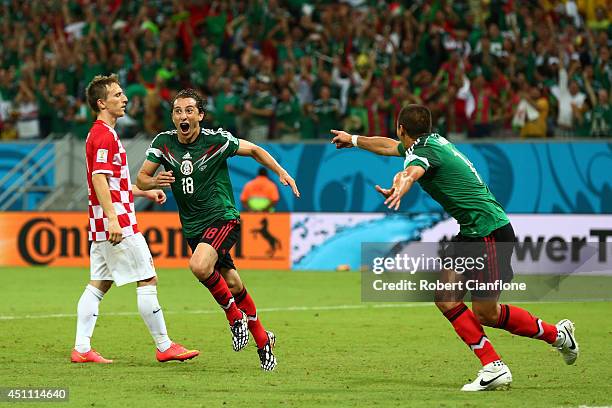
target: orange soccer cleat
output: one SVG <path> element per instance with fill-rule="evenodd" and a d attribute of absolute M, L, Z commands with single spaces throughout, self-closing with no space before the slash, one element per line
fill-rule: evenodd
<path fill-rule="evenodd" d="M 197 350 L 189 350 L 177 343 L 173 343 L 165 352 L 161 352 L 157 349 L 156 357 L 159 362 L 165 362 L 173 360 L 182 361 L 194 358 L 201 353 Z"/>
<path fill-rule="evenodd" d="M 99 353 L 92 349 L 85 353 L 80 353 L 75 349 L 73 349 L 71 355 L 71 363 L 102 363 L 106 364 L 114 362 L 112 360 L 106 359 L 99 354 Z"/>

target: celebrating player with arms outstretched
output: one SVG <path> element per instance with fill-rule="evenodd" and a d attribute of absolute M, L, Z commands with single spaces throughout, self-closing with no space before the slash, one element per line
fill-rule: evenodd
<path fill-rule="evenodd" d="M 156 136 L 147 152 L 147 157 L 139 173 L 137 185 L 144 190 L 171 186 L 178 205 L 184 235 L 193 251 L 189 266 L 195 276 L 210 292 L 225 311 L 231 330 L 234 350 L 239 351 L 247 345 L 249 329 L 257 344 L 261 365 L 264 370 L 273 370 L 277 363 L 272 350 L 275 343 L 274 333 L 265 331 L 257 316 L 255 304 L 243 285 L 229 252 L 239 236 L 240 226 L 239 213 L 236 209 L 226 160 L 235 155 L 251 157 L 277 174 L 281 183 L 290 186 L 298 198 L 299 192 L 293 179 L 268 152 L 256 145 L 244 140 L 235 138 L 232 134 L 221 129 L 213 130 L 199 127 L 205 113 L 202 97 L 191 88 L 179 92 L 172 103 L 172 118 L 177 130 L 163 132 Z M 161 164 L 165 170 L 155 174 Z"/>
<path fill-rule="evenodd" d="M 402 109 L 398 117 L 397 130 L 401 142 L 384 137 L 361 137 L 333 129 L 335 136 L 332 141 L 339 148 L 358 147 L 381 155 L 394 156 L 405 156 L 404 170 L 395 175 L 391 189 L 375 187 L 385 198 L 385 204 L 394 209 L 398 210 L 402 198 L 416 182 L 460 224 L 460 231 L 454 239 L 455 255 L 483 256 L 491 262 L 477 276 L 474 271 L 466 272 L 459 279 L 477 279 L 482 282 L 509 281 L 513 278 L 511 258 L 516 238 L 508 217 L 472 164 L 452 143 L 431 130 L 431 112 L 423 105 L 408 105 Z M 474 382 L 464 385 L 462 391 L 483 391 L 507 386 L 513 381 L 509 368 L 503 363 L 485 334 L 482 325 L 503 329 L 517 335 L 543 340 L 557 348 L 567 364 L 573 364 L 578 356 L 578 345 L 575 340 L 573 323 L 566 319 L 562 320 L 555 326 L 542 321 L 519 307 L 498 303 L 499 292 L 472 291 L 472 312 L 461 300 L 465 292 L 452 299 L 436 298 L 436 304 L 451 323 L 458 334 L 480 360 L 483 366 Z M 446 279 L 458 279 L 451 271 L 446 271 Z M 457 253 L 463 250 L 470 253 Z"/>
<path fill-rule="evenodd" d="M 134 195 L 144 196 L 161 204 L 167 199 L 162 190 L 144 192 L 131 185 L 126 153 L 114 128 L 118 118 L 124 115 L 127 102 L 116 75 L 106 76 L 96 76 L 87 87 L 86 94 L 89 105 L 97 115 L 86 141 L 87 178 L 89 194 L 89 240 L 93 241 L 90 249 L 91 279 L 78 303 L 75 347 L 70 357 L 73 363 L 112 363 L 91 348 L 90 340 L 97 320 L 99 303 L 114 281 L 119 286 L 137 281 L 137 298 L 139 311 L 157 345 L 157 358 L 160 362 L 191 359 L 200 353 L 196 350 L 188 350 L 170 340 L 167 333 L 165 321 L 157 296 L 157 278 L 151 254 L 144 238 L 138 229 L 134 208 Z"/>

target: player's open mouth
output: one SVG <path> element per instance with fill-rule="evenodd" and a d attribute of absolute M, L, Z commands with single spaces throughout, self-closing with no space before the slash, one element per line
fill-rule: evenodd
<path fill-rule="evenodd" d="M 184 133 L 188 132 L 190 127 L 189 123 L 180 123 L 180 128 Z"/>

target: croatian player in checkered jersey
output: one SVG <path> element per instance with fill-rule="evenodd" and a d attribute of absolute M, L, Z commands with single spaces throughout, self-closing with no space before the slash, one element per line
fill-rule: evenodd
<path fill-rule="evenodd" d="M 90 251 L 91 279 L 78 303 L 75 347 L 71 354 L 71 361 L 75 363 L 113 363 L 91 348 L 90 342 L 98 315 L 99 303 L 114 281 L 118 287 L 136 281 L 137 302 L 139 311 L 157 346 L 156 359 L 161 362 L 176 360 L 182 361 L 196 357 L 200 351 L 187 349 L 171 341 L 167 333 L 164 317 L 158 301 L 156 287 L 157 279 L 151 254 L 144 238 L 138 229 L 134 208 L 134 196 L 142 196 L 163 205 L 167 196 L 160 190 L 145 192 L 131 185 L 126 153 L 114 128 L 117 119 L 125 114 L 127 99 L 120 86 L 116 75 L 105 76 L 96 76 L 87 87 L 86 96 L 90 106 L 97 115 L 97 119 L 91 128 L 86 141 L 87 176 L 89 199 L 89 239 L 92 243 Z"/>
<path fill-rule="evenodd" d="M 375 189 L 385 197 L 385 205 L 398 211 L 402 198 L 416 182 L 454 218 L 459 222 L 460 230 L 449 246 L 455 251 L 447 256 L 474 258 L 483 256 L 487 261 L 482 270 L 467 270 L 461 275 L 448 270 L 440 277 L 449 281 L 476 279 L 480 282 L 511 281 L 513 277 L 511 259 L 516 239 L 509 219 L 470 161 L 442 136 L 432 132 L 432 121 L 429 109 L 421 105 L 407 105 L 400 111 L 397 121 L 397 131 L 400 141 L 384 137 L 363 137 L 332 129 L 335 136 L 332 141 L 339 148 L 358 147 L 380 155 L 405 157 L 404 170 L 395 175 L 391 189 L 384 189 L 377 185 Z M 436 305 L 452 325 L 458 335 L 474 353 L 483 366 L 474 381 L 463 386 L 462 391 L 480 391 L 507 388 L 512 381 L 512 375 L 507 365 L 502 361 L 484 332 L 483 325 L 505 330 L 513 334 L 541 340 L 557 348 L 566 364 L 574 364 L 579 354 L 579 348 L 574 336 L 574 324 L 566 318 L 555 325 L 543 321 L 518 306 L 497 303 L 501 291 L 472 290 L 472 311 L 462 301 L 465 290 L 459 293 L 436 293 Z"/>
<path fill-rule="evenodd" d="M 239 212 L 236 208 L 226 160 L 235 155 L 251 157 L 278 175 L 280 183 L 290 186 L 294 194 L 299 198 L 299 192 L 293 179 L 267 151 L 252 143 L 235 137 L 227 131 L 201 128 L 200 123 L 205 117 L 204 103 L 200 95 L 190 88 L 179 92 L 172 102 L 172 119 L 176 129 L 158 134 L 147 151 L 147 157 L 138 175 L 137 186 L 144 190 L 170 186 L 177 201 L 183 232 L 193 252 L 189 265 L 193 274 L 210 292 L 226 313 L 232 335 L 233 350 L 239 351 L 247 345 L 250 331 L 256 341 L 261 368 L 268 371 L 273 370 L 277 363 L 273 350 L 275 342 L 274 334 L 264 329 L 257 315 L 255 304 L 242 282 L 229 252 L 239 236 L 240 226 Z M 155 174 L 161 164 L 165 170 Z"/>

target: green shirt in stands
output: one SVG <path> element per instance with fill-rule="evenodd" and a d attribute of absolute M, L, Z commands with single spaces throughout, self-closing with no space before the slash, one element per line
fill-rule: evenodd
<path fill-rule="evenodd" d="M 277 124 L 283 123 L 284 127 L 279 129 L 278 133 L 281 137 L 284 132 L 294 132 L 299 131 L 300 125 L 301 109 L 297 98 L 293 98 L 289 101 L 278 101 L 276 108 L 276 116 Z"/>
<path fill-rule="evenodd" d="M 87 84 L 87 83 L 91 82 L 96 75 L 101 75 L 105 74 L 106 69 L 103 63 L 100 62 L 91 64 L 87 61 L 82 67 L 82 79 L 83 83 Z"/>
<path fill-rule="evenodd" d="M 215 121 L 218 123 L 220 127 L 228 129 L 236 129 L 236 116 L 240 102 L 238 96 L 231 92 L 227 93 L 221 92 L 214 99 L 214 105 L 215 109 L 214 114 Z M 234 112 L 228 112 L 225 110 L 226 106 L 234 106 Z"/>
<path fill-rule="evenodd" d="M 55 113 L 54 107 L 50 102 L 45 96 L 44 94 L 38 90 L 35 90 L 35 94 L 39 108 L 39 117 L 43 118 L 47 118 L 52 117 Z M 0 100 L 2 95 L 0 91 Z"/>
<path fill-rule="evenodd" d="M 304 140 L 313 139 L 316 137 L 316 125 L 312 117 L 305 114 L 300 116 L 300 135 L 301 139 L 306 139 Z"/>
<path fill-rule="evenodd" d="M 54 80 L 54 83 L 64 83 L 66 87 L 67 94 L 72 95 L 77 95 L 77 87 L 78 77 L 75 66 L 61 67 L 61 66 L 56 68 Z M 89 72 L 87 75 L 91 75 Z"/>
<path fill-rule="evenodd" d="M 156 80 L 156 76 L 157 72 L 161 66 L 158 62 L 154 62 L 150 64 L 142 64 L 140 68 L 140 72 L 144 81 L 149 84 L 154 84 Z"/>
<path fill-rule="evenodd" d="M 196 44 L 193 48 L 192 59 L 191 63 L 192 67 L 191 77 L 191 81 L 201 86 L 205 85 L 210 75 L 210 63 L 213 57 L 205 49 L 200 46 L 200 44 Z"/>
<path fill-rule="evenodd" d="M 274 97 L 272 96 L 270 92 L 257 92 L 250 100 L 253 108 L 260 109 L 274 109 L 275 101 Z M 271 118 L 259 115 L 251 114 L 251 120 L 250 124 L 253 126 L 265 126 L 269 125 Z"/>
<path fill-rule="evenodd" d="M 583 125 L 585 128 L 585 132 L 580 136 L 599 137 L 608 137 L 612 131 L 612 107 L 609 103 L 605 105 L 597 105 L 591 110 L 586 112 L 584 116 Z"/>
<path fill-rule="evenodd" d="M 405 157 L 404 168 L 411 166 L 421 166 L 426 172 L 418 181 L 422 188 L 450 214 L 460 225 L 460 233 L 465 236 L 474 237 L 483 237 L 510 222 L 501 205 L 495 198 L 470 161 L 449 141 L 436 133 L 418 138 L 413 146 L 407 150 L 400 142 L 398 146 L 398 152 Z"/>
<path fill-rule="evenodd" d="M 176 181 L 170 185 L 178 206 L 184 236 L 188 238 L 200 236 L 206 228 L 216 221 L 221 220 L 239 219 L 239 213 L 235 206 L 231 182 L 228 170 L 227 159 L 236 154 L 239 146 L 239 140 L 230 133 L 220 128 L 216 130 L 202 128 L 200 134 L 195 141 L 186 145 L 179 142 L 176 130 L 159 133 L 153 140 L 146 154 L 148 160 L 162 165 L 166 171 L 172 171 Z"/>
<path fill-rule="evenodd" d="M 207 34 L 211 42 L 212 43 L 219 47 L 223 41 L 225 31 L 228 19 L 226 11 L 223 11 L 216 15 L 210 15 L 205 19 L 206 24 Z"/>
<path fill-rule="evenodd" d="M 318 135 L 320 136 L 328 134 L 330 130 L 338 127 L 340 114 L 340 104 L 338 100 L 334 98 L 331 98 L 326 100 L 318 99 L 314 102 L 313 111 L 318 119 Z"/>

